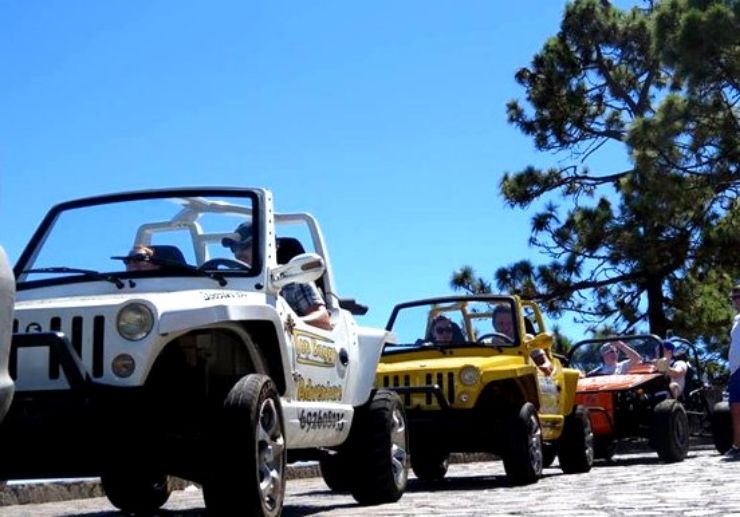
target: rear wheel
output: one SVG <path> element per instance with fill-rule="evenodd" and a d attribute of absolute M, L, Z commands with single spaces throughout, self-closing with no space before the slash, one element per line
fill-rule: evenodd
<path fill-rule="evenodd" d="M 225 400 L 217 433 L 214 437 L 214 455 L 212 468 L 203 484 L 203 496 L 210 515 L 252 515 L 266 517 L 275 517 L 281 514 L 285 488 L 286 454 L 283 419 L 279 395 L 275 386 L 269 377 L 259 374 L 250 374 L 239 380 L 231 390 Z"/>
<path fill-rule="evenodd" d="M 593 435 L 587 409 L 577 406 L 571 414 L 566 417 L 562 436 L 559 441 L 558 456 L 561 469 L 567 474 L 588 472 L 591 468 L 594 456 Z"/>
<path fill-rule="evenodd" d="M 411 456 L 411 466 L 418 479 L 425 482 L 432 482 L 441 481 L 445 477 L 449 464 L 449 453 L 433 449 L 419 448 L 415 448 Z"/>
<path fill-rule="evenodd" d="M 117 472 L 103 474 L 100 479 L 106 495 L 112 505 L 126 513 L 150 514 L 156 512 L 169 498 L 171 492 L 166 474 L 153 473 L 147 474 L 133 474 Z"/>
<path fill-rule="evenodd" d="M 348 492 L 351 484 L 348 477 L 349 470 L 346 459 L 342 454 L 338 453 L 337 454 L 327 455 L 321 458 L 319 462 L 322 477 L 326 485 L 332 490 L 336 492 Z"/>
<path fill-rule="evenodd" d="M 689 430 L 687 414 L 682 404 L 674 399 L 667 399 L 656 405 L 653 411 L 652 440 L 651 441 L 660 459 L 666 462 L 676 462 L 681 461 L 686 457 L 689 446 Z"/>
<path fill-rule="evenodd" d="M 532 403 L 524 403 L 516 414 L 512 416 L 507 426 L 507 440 L 506 447 L 502 455 L 505 471 L 510 482 L 515 485 L 524 485 L 536 482 L 541 475 L 543 466 L 542 443 L 542 432 L 536 409 Z"/>
<path fill-rule="evenodd" d="M 616 443 L 614 439 L 608 436 L 607 437 L 599 436 L 594 436 L 594 457 L 597 459 L 602 459 L 606 461 L 611 461 L 616 451 Z"/>
<path fill-rule="evenodd" d="M 399 500 L 406 488 L 408 476 L 408 431 L 405 413 L 401 399 L 396 393 L 386 390 L 379 390 L 374 395 L 370 403 L 360 408 L 356 412 L 346 452 L 351 460 L 352 472 L 349 476 L 351 494 L 361 504 L 367 505 L 394 502 Z"/>
<path fill-rule="evenodd" d="M 729 404 L 728 402 L 717 402 L 714 406 L 711 418 L 711 425 L 713 440 L 716 450 L 723 454 L 731 448 L 733 441 L 733 432 L 732 421 Z"/>

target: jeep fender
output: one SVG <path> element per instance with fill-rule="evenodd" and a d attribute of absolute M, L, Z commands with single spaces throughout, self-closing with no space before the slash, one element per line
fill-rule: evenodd
<path fill-rule="evenodd" d="M 280 393 L 284 394 L 288 384 L 293 382 L 285 374 L 291 370 L 289 359 L 282 351 L 290 350 L 292 345 L 285 342 L 282 321 L 274 308 L 267 306 L 219 305 L 213 307 L 172 311 L 162 314 L 159 320 L 159 334 L 182 334 L 193 330 L 220 329 L 230 330 L 242 336 L 246 332 L 254 342 L 256 349 L 248 349 L 253 365 L 262 365 L 262 373 L 270 374 L 277 386 Z M 267 326 L 274 331 L 274 337 L 265 338 Z"/>
<path fill-rule="evenodd" d="M 578 381 L 580 374 L 578 370 L 567 368 L 562 369 L 563 375 L 563 389 L 560 400 L 560 413 L 563 415 L 569 415 L 573 410 L 575 403 L 576 394 Z"/>
<path fill-rule="evenodd" d="M 352 364 L 355 368 L 354 374 L 350 378 L 346 391 L 349 398 L 345 401 L 355 407 L 361 406 L 369 401 L 372 393 L 375 382 L 376 369 L 384 346 L 390 335 L 388 331 L 366 327 L 357 327 L 358 343 L 355 358 Z"/>

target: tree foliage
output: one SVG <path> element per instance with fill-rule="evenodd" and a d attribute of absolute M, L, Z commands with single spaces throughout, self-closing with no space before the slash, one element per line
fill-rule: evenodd
<path fill-rule="evenodd" d="M 540 300 L 551 316 L 573 311 L 579 320 L 595 326 L 609 324 L 624 332 L 640 330 L 665 335 L 667 330 L 691 338 L 702 338 L 713 347 L 726 341 L 731 310 L 726 296 L 740 269 L 740 206 L 738 199 L 740 151 L 740 0 L 674 0 L 650 2 L 628 10 L 619 10 L 605 0 L 576 0 L 566 6 L 559 33 L 548 39 L 529 65 L 517 71 L 515 77 L 526 93 L 526 102 L 512 100 L 507 104 L 508 121 L 532 138 L 537 150 L 556 154 L 565 165 L 544 170 L 529 165 L 519 172 L 503 174 L 499 189 L 508 206 L 524 209 L 536 202 L 539 211 L 532 218 L 530 244 L 542 252 L 546 263 L 537 265 L 525 260 L 496 270 L 497 288 Z M 589 161 L 605 146 L 624 148 L 629 166 L 624 170 L 590 170 Z M 452 287 L 473 292 L 485 292 L 493 287 L 467 265 L 453 274 Z"/>

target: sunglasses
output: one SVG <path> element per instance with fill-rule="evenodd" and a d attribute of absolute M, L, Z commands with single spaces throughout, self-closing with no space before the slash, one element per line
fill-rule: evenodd
<path fill-rule="evenodd" d="M 439 334 L 448 333 L 452 333 L 453 331 L 451 327 L 436 327 L 435 329 L 435 333 Z"/>
<path fill-rule="evenodd" d="M 614 349 L 609 349 L 607 350 L 602 352 L 602 355 L 613 354 L 611 353 L 615 354 L 618 352 Z"/>
<path fill-rule="evenodd" d="M 127 257 L 123 259 L 124 264 L 128 265 L 134 262 L 147 262 L 150 260 L 150 256 L 145 253 L 136 253 Z"/>
<path fill-rule="evenodd" d="M 246 242 L 235 244 L 230 246 L 232 253 L 236 253 L 236 252 L 250 248 L 251 248 L 252 244 L 251 240 Z"/>

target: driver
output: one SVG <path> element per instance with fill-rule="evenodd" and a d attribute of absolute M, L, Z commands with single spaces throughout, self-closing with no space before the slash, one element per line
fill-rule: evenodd
<path fill-rule="evenodd" d="M 308 283 L 291 283 L 283 287 L 280 294 L 303 321 L 311 325 L 327 330 L 334 329 L 323 297 L 313 281 Z M 251 265 L 253 258 L 253 234 L 251 224 L 246 222 L 239 225 L 234 232 L 222 239 L 222 245 L 230 248 L 235 258 Z"/>
<path fill-rule="evenodd" d="M 610 375 L 627 373 L 630 368 L 635 365 L 640 363 L 642 358 L 639 353 L 620 340 L 611 342 L 605 343 L 599 349 L 602 360 L 602 365 L 588 372 L 587 376 L 598 375 Z M 620 361 L 618 359 L 620 350 L 627 356 L 627 359 Z"/>
<path fill-rule="evenodd" d="M 505 335 L 510 338 L 513 343 L 514 337 L 514 322 L 511 308 L 505 305 L 497 305 L 493 311 L 492 322 L 495 331 Z M 546 352 L 541 348 L 535 348 L 530 351 L 530 356 L 536 364 L 545 375 L 550 375 L 553 370 L 552 364 L 547 356 Z M 527 338 L 533 338 L 534 336 L 527 334 Z"/>

